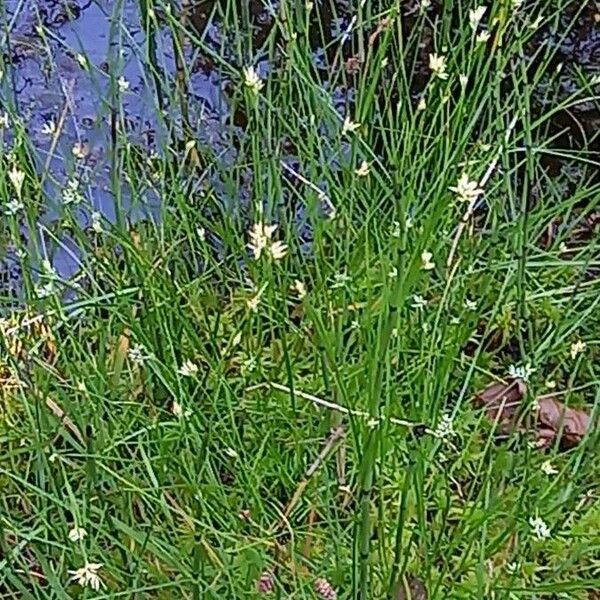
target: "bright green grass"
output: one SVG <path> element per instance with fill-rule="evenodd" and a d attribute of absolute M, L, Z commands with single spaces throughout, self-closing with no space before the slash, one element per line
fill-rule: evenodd
<path fill-rule="evenodd" d="M 600 266 L 597 242 L 569 240 L 577 219 L 597 210 L 599 187 L 590 181 L 599 158 L 586 150 L 572 155 L 583 174 L 571 194 L 541 166 L 542 156 L 557 153 L 547 126 L 558 102 L 536 116 L 530 91 L 538 79 L 554 72 L 549 48 L 540 47 L 538 67 L 526 74 L 518 62 L 538 13 L 552 23 L 563 8 L 559 2 L 541 2 L 516 15 L 501 1 L 492 2 L 483 21 L 499 16 L 504 44 L 493 51 L 474 44 L 465 7 L 458 30 L 451 27 L 449 10 L 435 23 L 434 47 L 448 58 L 448 81 L 432 79 L 427 88 L 427 109 L 417 112 L 409 98 L 413 65 L 403 60 L 419 42 L 419 30 L 402 40 L 397 19 L 399 1 L 359 10 L 357 24 L 368 34 L 384 15 L 393 19 L 374 53 L 368 47 L 352 119 L 363 126 L 342 137 L 342 120 L 310 64 L 306 11 L 302 5 L 285 1 L 263 51 L 283 57 L 258 97 L 243 87 L 241 68 L 213 57 L 239 89 L 232 102 L 248 114 L 248 129 L 233 167 L 223 168 L 209 148 L 198 148 L 206 173 L 219 171 L 233 193 L 234 204 L 224 208 L 209 185 L 197 185 L 204 172 L 173 149 L 149 166 L 121 134 L 111 173 L 115 192 L 126 179 L 139 203 L 150 185 L 162 199 L 160 220 L 128 226 L 123 218 L 100 234 L 82 231 L 69 209 L 52 231 L 59 243 L 68 230 L 84 250 L 79 281 L 54 281 L 54 294 L 38 300 L 32 260 L 24 258 L 29 316 L 44 315 L 57 342 L 53 359 L 38 328 L 22 326 L 4 340 L 2 367 L 24 384 L 15 391 L 3 386 L 0 438 L 0 591 L 8 598 L 254 598 L 260 572 L 275 570 L 275 598 L 315 598 L 314 579 L 326 577 L 342 598 L 389 598 L 400 580 L 413 574 L 425 583 L 431 598 L 585 598 L 600 587 L 597 432 L 568 453 L 536 451 L 521 437 L 497 444 L 491 423 L 471 404 L 473 394 L 515 365 L 533 365 L 528 402 L 554 381 L 565 402 L 597 411 L 600 283 L 588 274 Z M 39 174 L 29 168 L 32 148 L 15 113 L 10 115 L 19 146 L 0 168 L 12 162 L 26 173 L 21 215 L 33 226 L 44 203 Z M 446 266 L 455 233 L 466 208 L 449 190 L 463 171 L 479 181 L 488 171 L 484 210 L 462 234 L 451 267 Z M 284 260 L 252 260 L 246 247 L 250 222 L 278 223 L 274 237 L 290 245 Z M 250 64 L 256 52 L 245 25 L 249 16 L 231 2 L 220 17 L 237 36 L 239 65 Z M 103 588 L 97 593 L 70 582 L 68 570 L 99 562 Z M 294 181 L 281 165 L 283 138 L 295 146 L 305 184 Z M 338 425 L 346 434 L 302 488 L 307 472 Z M 545 250 L 538 239 L 557 215 L 572 224 Z M 440 440 L 412 425 L 435 429 L 444 414 L 453 417 L 454 435 Z M 314 240 L 302 248 L 293 211 L 302 206 Z M 10 215 L 1 222 L 3 245 L 18 241 L 18 220 Z M 254 180 L 251 206 L 234 203 L 248 171 Z M 552 531 L 549 539 L 535 539 L 528 521 L 539 515 Z M 316 405 L 307 394 L 367 416 L 350 416 Z M 317 188 L 327 189 L 336 217 L 324 218 Z M 17 336 L 28 349 L 27 359 L 17 360 L 6 351 Z M 4 206 L 15 194 L 5 174 L 0 179 L 0 200 Z M 150 83 L 157 61 L 139 49 Z M 572 361 L 569 346 L 581 338 L 588 348 Z M 67 535 L 76 523 L 88 534 L 74 543 Z M 188 359 L 199 367 L 191 378 L 178 372 Z M 62 304 L 58 291 L 77 289 L 77 299 Z M 302 302 L 290 287 L 301 280 L 308 291 Z M 169 20 L 176 46 L 182 42 L 179 21 Z M 136 365 L 127 349 L 141 347 L 144 363 Z M 368 177 L 353 173 L 364 159 L 372 165 Z M 422 269 L 422 252 L 432 252 L 433 270 Z M 73 421 L 70 428 L 55 417 L 57 406 Z M 540 468 L 548 459 L 559 472 L 548 477 Z M 344 69 L 335 69 L 330 86 L 343 83 Z M 391 78 L 382 71 L 383 58 L 396 67 Z M 469 76 L 468 89 L 460 93 L 459 73 Z M 176 88 L 164 83 L 163 92 L 178 101 Z M 288 516 L 285 509 L 297 490 L 302 491 Z M 492 333 L 499 342 L 493 350 L 483 343 Z M 415 294 L 427 299 L 426 307 L 415 308 Z M 256 312 L 247 304 L 261 290 Z M 510 85 L 501 85 L 501 73 L 510 73 Z"/>

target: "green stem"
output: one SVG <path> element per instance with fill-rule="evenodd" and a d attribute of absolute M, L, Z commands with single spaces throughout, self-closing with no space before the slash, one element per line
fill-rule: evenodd
<path fill-rule="evenodd" d="M 387 313 L 380 339 L 380 343 L 373 369 L 374 375 L 370 393 L 369 406 L 369 414 L 374 419 L 379 419 L 381 410 L 385 364 L 394 330 L 397 325 L 400 310 L 403 305 L 406 292 L 405 282 L 409 277 L 413 270 L 407 274 L 405 258 L 406 234 L 405 226 L 406 218 L 402 205 L 400 219 L 404 229 L 396 262 L 398 266 L 398 275 L 391 295 L 388 299 Z M 360 514 L 358 543 L 359 579 L 358 599 L 365 600 L 372 597 L 369 591 L 370 566 L 369 564 L 372 527 L 371 522 L 371 508 L 372 492 L 375 474 L 375 455 L 380 438 L 379 427 L 369 431 L 361 463 L 359 487 Z"/>

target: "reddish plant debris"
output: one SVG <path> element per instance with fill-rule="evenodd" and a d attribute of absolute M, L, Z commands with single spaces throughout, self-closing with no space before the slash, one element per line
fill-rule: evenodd
<path fill-rule="evenodd" d="M 514 430 L 518 416 L 518 410 L 527 391 L 527 386 L 521 379 L 512 379 L 508 383 L 502 382 L 494 383 L 476 394 L 475 399 L 475 405 L 485 409 L 486 415 L 490 421 L 497 422 L 501 432 L 507 434 Z"/>
<path fill-rule="evenodd" d="M 535 417 L 534 422 L 527 426 L 527 419 L 521 418 L 523 403 L 527 390 L 525 382 L 517 378 L 502 382 L 496 382 L 476 394 L 474 401 L 475 405 L 484 409 L 488 419 L 498 425 L 498 431 L 503 435 L 507 435 L 513 432 L 534 432 L 538 448 L 545 448 L 550 446 L 558 440 L 562 449 L 572 448 L 577 445 L 591 428 L 591 419 L 588 413 L 583 410 L 571 408 L 565 405 L 553 396 L 542 396 L 537 399 L 537 408 L 531 412 Z"/>
<path fill-rule="evenodd" d="M 388 17 L 381 19 L 377 25 L 375 30 L 371 34 L 368 41 L 368 46 L 373 46 L 378 37 L 384 32 L 390 28 L 392 24 L 392 20 Z"/>
<path fill-rule="evenodd" d="M 275 578 L 274 573 L 270 570 L 264 570 L 261 575 L 257 582 L 257 592 L 260 594 L 270 594 L 274 591 L 275 585 Z"/>
<path fill-rule="evenodd" d="M 363 62 L 358 54 L 357 56 L 352 56 L 347 59 L 345 63 L 345 69 L 348 75 L 355 75 L 361 72 Z"/>
<path fill-rule="evenodd" d="M 578 409 L 574 409 L 566 406 L 554 397 L 550 396 L 546 397 L 542 397 L 538 399 L 537 423 L 539 432 L 538 439 L 548 440 L 548 446 L 555 440 L 557 435 L 560 435 L 560 443 L 563 448 L 570 448 L 577 445 L 591 428 L 591 418 L 585 411 Z"/>
<path fill-rule="evenodd" d="M 318 596 L 324 600 L 336 600 L 338 594 L 329 581 L 324 578 L 317 578 L 314 584 L 314 589 Z"/>

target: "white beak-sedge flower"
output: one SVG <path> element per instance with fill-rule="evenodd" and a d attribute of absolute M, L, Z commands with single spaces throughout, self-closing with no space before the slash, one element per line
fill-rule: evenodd
<path fill-rule="evenodd" d="M 435 265 L 433 261 L 432 262 L 433 255 L 432 253 L 426 250 L 422 252 L 421 256 L 422 268 L 425 270 L 431 270 L 435 268 Z"/>
<path fill-rule="evenodd" d="M 71 570 L 68 572 L 72 575 L 71 579 L 83 587 L 89 586 L 96 591 L 100 589 L 102 582 L 98 574 L 98 572 L 103 565 L 100 563 L 86 563 L 84 566 L 76 570 Z"/>
<path fill-rule="evenodd" d="M 454 192 L 461 201 L 469 202 L 482 194 L 484 190 L 478 187 L 478 182 L 469 179 L 469 176 L 465 173 L 463 173 L 458 180 L 456 185 L 449 188 L 450 191 Z"/>
<path fill-rule="evenodd" d="M 469 22 L 470 26 L 473 31 L 477 30 L 480 22 L 486 12 L 487 8 L 484 6 L 478 6 L 478 7 L 469 11 Z"/>
<path fill-rule="evenodd" d="M 429 67 L 433 74 L 440 79 L 444 80 L 448 78 L 448 74 L 446 71 L 447 65 L 447 61 L 444 56 L 434 53 L 429 55 Z"/>
<path fill-rule="evenodd" d="M 244 76 L 244 85 L 247 87 L 256 95 L 261 91 L 264 86 L 264 83 L 253 66 L 249 66 L 244 68 L 243 72 Z"/>

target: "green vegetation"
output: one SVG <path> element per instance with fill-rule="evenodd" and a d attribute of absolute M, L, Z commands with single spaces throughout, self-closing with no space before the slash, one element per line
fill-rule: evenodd
<path fill-rule="evenodd" d="M 11 64 L 0 64 L 7 119 L 0 131 L 0 204 L 5 215 L 0 226 L 3 257 L 14 251 L 23 272 L 22 291 L 3 295 L 0 426 L 0 589 L 6 598 L 258 598 L 270 592 L 282 598 L 359 598 L 409 598 L 402 588 L 422 582 L 431 598 L 593 598 L 600 586 L 597 430 L 569 450 L 536 448 L 533 398 L 555 391 L 565 404 L 585 409 L 595 421 L 600 389 L 599 344 L 598 159 L 592 135 L 575 145 L 555 124 L 556 114 L 573 114 L 583 101 L 595 103 L 594 82 L 581 70 L 578 90 L 540 102 L 534 91 L 559 79 L 555 46 L 536 41 L 544 27 L 568 35 L 561 18 L 571 3 L 533 1 L 518 8 L 493 0 L 473 31 L 467 6 L 423 9 L 406 16 L 403 1 L 363 2 L 346 43 L 334 36 L 325 51 L 326 70 L 313 67 L 316 6 L 282 0 L 261 47 L 255 47 L 246 3 L 225 2 L 205 8 L 223 30 L 221 53 L 189 19 L 154 2 L 143 2 L 144 27 L 153 44 L 135 49 L 157 104 L 172 107 L 160 116 L 172 142 L 154 156 L 128 138 L 122 101 L 131 91 L 119 76 L 117 43 L 109 76 L 78 51 L 93 81 L 109 81 L 104 116 L 113 116 L 114 142 L 107 152 L 116 219 L 92 213 L 87 184 L 63 186 L 63 202 L 53 219 L 44 218 L 50 182 L 61 184 L 45 156 L 39 157 L 26 122 L 11 98 Z M 227 156 L 209 142 L 196 140 L 193 124 L 175 116 L 194 112 L 189 53 L 208 56 L 229 86 L 226 118 L 221 132 L 235 152 Z M 501 439 L 473 395 L 516 370 L 528 382 L 522 428 Z M 64 156 L 69 178 L 78 182 L 90 156 L 80 145 Z M 79 266 L 73 276 L 61 277 L 52 266 L 57 252 L 72 256 Z M 177 75 L 167 76 L 161 59 L 166 30 L 179 66 Z M 119 21 L 122 2 L 114 2 L 113 34 L 119 43 L 133 43 Z M 159 198 L 153 217 L 129 219 L 125 207 L 141 208 Z M 48 133 L 58 156 L 64 120 Z M 71 573 L 87 564 L 92 575 L 80 586 Z M 333 101 L 353 85 L 354 102 Z M 11 37 L 7 14 L 2 34 Z M 489 28 L 491 40 L 476 41 Z"/>

